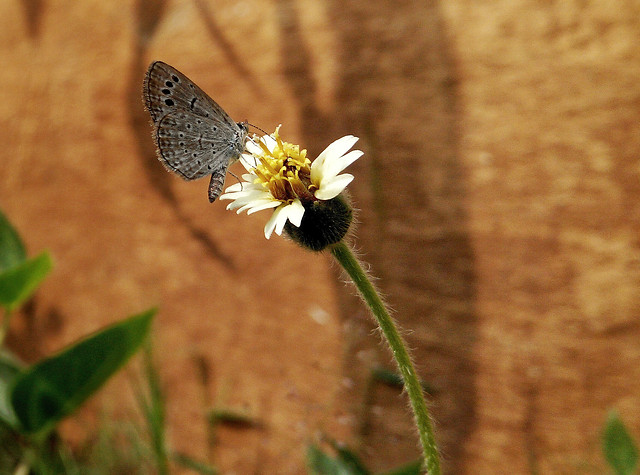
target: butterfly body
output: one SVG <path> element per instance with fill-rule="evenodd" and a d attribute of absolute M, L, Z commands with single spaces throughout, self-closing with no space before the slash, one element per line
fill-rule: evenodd
<path fill-rule="evenodd" d="M 235 123 L 226 112 L 194 83 L 183 74 L 168 64 L 157 61 L 150 65 L 144 80 L 143 93 L 146 106 L 154 125 L 154 138 L 157 146 L 159 159 L 168 169 L 191 181 L 211 174 L 209 189 L 209 199 L 212 203 L 221 193 L 229 166 L 238 159 L 244 150 L 249 126 L 246 122 Z"/>

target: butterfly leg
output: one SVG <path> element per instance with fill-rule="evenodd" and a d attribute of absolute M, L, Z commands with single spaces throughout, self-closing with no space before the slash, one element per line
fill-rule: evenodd
<path fill-rule="evenodd" d="M 234 177 L 238 182 L 241 186 L 241 190 L 243 187 L 243 183 L 240 179 L 239 177 L 229 170 L 228 173 Z"/>

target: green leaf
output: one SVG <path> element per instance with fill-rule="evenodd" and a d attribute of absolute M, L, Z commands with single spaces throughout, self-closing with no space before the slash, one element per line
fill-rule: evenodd
<path fill-rule="evenodd" d="M 172 457 L 175 463 L 190 470 L 198 473 L 204 475 L 215 475 L 219 472 L 213 467 L 203 462 L 201 462 L 185 454 L 181 453 L 173 453 Z"/>
<path fill-rule="evenodd" d="M 314 445 L 310 445 L 307 450 L 307 461 L 310 473 L 317 475 L 369 475 L 369 472 L 359 460 L 358 458 L 349 451 L 345 449 L 340 450 L 337 458 L 333 458 Z"/>
<path fill-rule="evenodd" d="M 315 445 L 310 445 L 307 450 L 307 461 L 309 468 L 309 472 L 314 475 L 351 475 L 347 467 L 344 467 L 338 460 L 331 457 L 322 451 Z"/>
<path fill-rule="evenodd" d="M 24 245 L 17 232 L 8 220 L 4 214 L 0 210 L 0 272 L 15 266 L 26 260 L 26 253 Z"/>
<path fill-rule="evenodd" d="M 24 466 L 25 455 L 28 450 L 25 446 L 24 442 L 17 432 L 0 420 L 0 473 L 5 474 L 11 474 L 16 475 L 17 469 L 21 462 Z"/>
<path fill-rule="evenodd" d="M 36 257 L 25 261 L 0 274 L 0 304 L 9 310 L 13 310 L 29 298 L 52 268 L 52 261 L 49 253 L 45 251 Z"/>
<path fill-rule="evenodd" d="M 13 385 L 10 396 L 13 409 L 20 423 L 20 430 L 25 433 L 44 433 L 52 429 L 60 420 L 74 411 L 124 365 L 140 346 L 148 333 L 155 309 L 152 309 L 117 323 L 91 336 L 32 366 L 18 376 Z"/>
<path fill-rule="evenodd" d="M 638 461 L 638 449 L 634 441 L 616 412 L 611 410 L 603 432 L 603 451 L 607 461 L 617 475 L 630 475 L 636 472 Z"/>
<path fill-rule="evenodd" d="M 158 475 L 169 474 L 168 461 L 168 454 L 166 442 L 166 411 L 165 396 L 162 389 L 159 374 L 153 362 L 152 347 L 148 339 L 146 341 L 144 347 L 143 355 L 146 383 L 148 390 L 148 396 L 141 391 L 138 396 L 139 405 L 145 417 L 151 442 L 155 462 Z"/>
<path fill-rule="evenodd" d="M 333 448 L 336 452 L 338 456 L 338 460 L 342 463 L 349 469 L 351 473 L 359 475 L 370 475 L 370 471 L 366 468 L 364 464 L 356 454 L 350 450 L 338 444 L 336 441 L 332 440 L 331 444 Z"/>
<path fill-rule="evenodd" d="M 0 420 L 9 426 L 15 429 L 18 427 L 18 422 L 15 414 L 10 404 L 10 390 L 11 384 L 15 377 L 21 372 L 22 366 L 20 362 L 11 354 L 0 347 Z"/>
<path fill-rule="evenodd" d="M 423 460 L 419 459 L 415 461 L 392 470 L 384 473 L 383 475 L 421 475 L 423 472 Z"/>

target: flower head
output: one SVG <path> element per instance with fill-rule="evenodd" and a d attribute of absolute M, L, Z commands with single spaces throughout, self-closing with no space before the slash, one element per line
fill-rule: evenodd
<path fill-rule="evenodd" d="M 244 181 L 228 187 L 220 199 L 233 200 L 226 209 L 235 209 L 239 213 L 246 210 L 248 215 L 264 209 L 274 209 L 273 214 L 266 224 L 264 230 L 267 240 L 274 231 L 280 236 L 288 222 L 296 228 L 300 228 L 306 213 L 308 221 L 310 215 L 319 216 L 318 212 L 327 206 L 332 210 L 337 205 L 331 200 L 337 200 L 344 203 L 337 208 L 344 208 L 345 203 L 337 198 L 354 177 L 349 174 L 339 174 L 364 153 L 358 150 L 349 151 L 359 138 L 350 135 L 341 138 L 330 144 L 312 163 L 307 156 L 307 151 L 298 146 L 281 140 L 278 127 L 273 134 L 260 137 L 255 136 L 246 142 L 246 151 L 240 159 L 248 172 L 241 176 Z M 349 224 L 351 219 L 351 210 L 347 206 L 349 213 Z M 309 223 L 317 227 L 319 223 Z M 323 216 L 328 213 L 320 212 Z"/>

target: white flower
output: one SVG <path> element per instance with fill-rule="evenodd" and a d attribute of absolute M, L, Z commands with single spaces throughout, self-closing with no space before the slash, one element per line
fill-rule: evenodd
<path fill-rule="evenodd" d="M 353 146 L 359 138 L 349 135 L 335 141 L 326 148 L 314 161 L 311 165 L 311 169 L 310 178 L 313 185 L 317 187 L 314 194 L 317 199 L 326 200 L 332 199 L 343 191 L 354 178 L 352 174 L 347 174 L 337 175 L 348 166 L 363 155 L 363 151 L 355 150 L 348 152 Z"/>
<path fill-rule="evenodd" d="M 245 211 L 249 214 L 265 209 L 276 208 L 264 228 L 265 236 L 268 240 L 274 231 L 280 236 L 288 220 L 294 226 L 299 227 L 305 211 L 305 206 L 317 201 L 330 200 L 339 195 L 354 178 L 351 174 L 338 174 L 364 154 L 360 150 L 349 151 L 359 138 L 350 135 L 341 138 L 330 144 L 312 163 L 306 156 L 306 150 L 300 150 L 300 146 L 281 141 L 279 134 L 279 126 L 272 135 L 266 135 L 260 138 L 256 136 L 246 143 L 246 151 L 240 159 L 247 171 L 242 177 L 243 181 L 228 187 L 220 199 L 234 200 L 226 207 L 230 210 Z"/>

